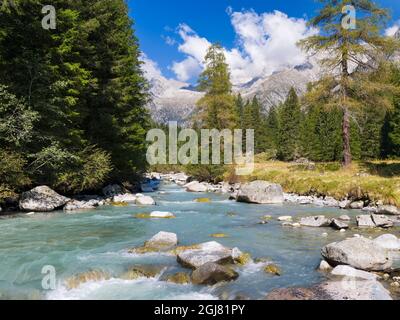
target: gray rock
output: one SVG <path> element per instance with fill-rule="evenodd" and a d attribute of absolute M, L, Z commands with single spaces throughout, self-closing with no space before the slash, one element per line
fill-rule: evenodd
<path fill-rule="evenodd" d="M 207 192 L 208 190 L 207 186 L 206 185 L 201 183 L 197 181 L 193 181 L 188 184 L 185 185 L 186 191 L 191 192 Z"/>
<path fill-rule="evenodd" d="M 233 264 L 234 260 L 232 256 L 232 250 L 223 246 L 217 242 L 213 241 L 198 245 L 195 249 L 189 249 L 177 254 L 177 259 L 178 263 L 185 267 L 195 269 L 209 262 L 220 264 Z"/>
<path fill-rule="evenodd" d="M 355 201 L 357 202 L 353 202 L 350 204 L 350 208 L 353 209 L 363 209 L 364 207 L 364 202 L 362 201 Z"/>
<path fill-rule="evenodd" d="M 102 189 L 102 191 L 105 197 L 110 198 L 115 197 L 113 196 L 121 195 L 124 193 L 121 186 L 117 185 L 108 185 Z"/>
<path fill-rule="evenodd" d="M 343 215 L 339 217 L 339 220 L 346 221 L 351 221 L 351 218 L 347 215 Z"/>
<path fill-rule="evenodd" d="M 374 214 L 370 216 L 377 227 L 388 228 L 390 228 L 394 226 L 394 224 L 392 220 L 390 220 L 387 216 L 381 215 L 374 215 Z"/>
<path fill-rule="evenodd" d="M 193 284 L 200 285 L 212 285 L 216 284 L 220 282 L 236 280 L 240 275 L 232 269 L 228 267 L 220 265 L 215 263 L 210 262 L 201 266 L 193 271 L 191 278 Z"/>
<path fill-rule="evenodd" d="M 39 186 L 27 192 L 22 193 L 19 203 L 20 209 L 24 211 L 41 212 L 49 212 L 62 207 L 71 199 L 60 195 L 58 193 L 46 186 Z"/>
<path fill-rule="evenodd" d="M 293 221 L 293 217 L 291 216 L 281 216 L 277 218 L 279 220 L 277 221 L 285 222 L 289 222 Z"/>
<path fill-rule="evenodd" d="M 137 198 L 135 202 L 138 205 L 156 205 L 156 204 L 155 200 L 151 197 L 149 196 L 137 195 Z"/>
<path fill-rule="evenodd" d="M 324 205 L 330 207 L 339 207 L 340 205 L 339 201 L 338 201 L 332 197 L 326 197 L 324 200 Z"/>
<path fill-rule="evenodd" d="M 332 270 L 331 274 L 337 276 L 341 276 L 345 277 L 361 279 L 368 280 L 376 280 L 380 277 L 372 273 L 355 269 L 349 266 L 343 265 L 339 265 Z"/>
<path fill-rule="evenodd" d="M 373 206 L 370 206 L 363 208 L 362 211 L 374 214 L 377 213 L 378 209 L 377 207 Z"/>
<path fill-rule="evenodd" d="M 400 215 L 400 211 L 396 206 L 386 205 L 379 205 L 376 213 L 378 214 L 387 215 Z"/>
<path fill-rule="evenodd" d="M 326 218 L 325 216 L 315 216 L 313 217 L 309 217 L 301 218 L 300 223 L 302 226 L 313 227 L 329 227 L 331 223 L 331 220 Z"/>
<path fill-rule="evenodd" d="M 273 184 L 265 181 L 255 181 L 250 183 L 242 185 L 239 190 L 237 196 L 237 201 L 240 202 L 262 204 L 280 204 L 284 202 L 284 198 L 283 191 L 281 186 L 277 184 Z"/>
<path fill-rule="evenodd" d="M 158 248 L 161 250 L 168 250 L 174 247 L 178 244 L 178 238 L 176 234 L 174 233 L 165 232 L 161 231 L 145 243 L 146 248 L 147 247 Z"/>
<path fill-rule="evenodd" d="M 399 239 L 395 236 L 391 234 L 387 234 L 379 237 L 374 240 L 374 243 L 379 246 L 388 250 L 392 250 L 397 251 L 395 250 L 400 250 L 400 239 Z"/>
<path fill-rule="evenodd" d="M 175 218 L 175 215 L 173 213 L 167 212 L 155 211 L 150 213 L 150 218 L 161 218 L 166 219 L 171 218 Z"/>
<path fill-rule="evenodd" d="M 364 238 L 352 238 L 342 241 L 329 244 L 322 249 L 322 256 L 332 265 L 349 265 L 355 268 L 368 271 L 383 271 L 387 270 L 392 266 L 393 262 L 389 255 L 388 251 L 378 245 L 371 240 Z"/>
<path fill-rule="evenodd" d="M 137 197 L 133 194 L 127 193 L 125 194 L 117 195 L 113 197 L 113 201 L 115 202 L 130 203 L 135 203 L 137 199 Z"/>
<path fill-rule="evenodd" d="M 367 227 L 371 228 L 376 227 L 376 226 L 370 215 L 361 215 L 356 217 L 358 227 Z"/>
<path fill-rule="evenodd" d="M 327 271 L 332 270 L 332 266 L 330 266 L 330 265 L 327 261 L 323 260 L 322 260 L 318 269 L 318 270 L 326 272 Z"/>
<path fill-rule="evenodd" d="M 339 203 L 339 207 L 342 209 L 348 209 L 350 207 L 351 201 L 347 200 L 344 200 Z"/>
<path fill-rule="evenodd" d="M 87 210 L 97 209 L 95 208 L 97 207 L 99 202 L 94 200 L 89 201 L 85 201 L 71 200 L 64 206 L 64 210 L 67 211 Z"/>
<path fill-rule="evenodd" d="M 366 280 L 351 278 L 345 278 L 340 281 L 330 281 L 318 286 L 318 291 L 321 291 L 328 295 L 332 300 L 359 300 L 363 301 L 388 300 L 392 300 L 389 292 L 384 288 L 382 284 L 375 280 Z"/>
<path fill-rule="evenodd" d="M 342 220 L 334 219 L 333 218 L 331 225 L 334 228 L 338 230 L 348 229 L 349 227 L 349 225 Z"/>

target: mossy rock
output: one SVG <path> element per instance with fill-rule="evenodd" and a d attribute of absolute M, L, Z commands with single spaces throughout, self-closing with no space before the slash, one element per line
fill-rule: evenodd
<path fill-rule="evenodd" d="M 159 252 L 160 250 L 158 248 L 147 246 L 143 246 L 141 247 L 133 248 L 129 250 L 128 249 L 128 253 L 135 254 L 143 254 Z"/>
<path fill-rule="evenodd" d="M 273 264 L 270 264 L 266 266 L 265 265 L 264 270 L 265 272 L 271 274 L 278 276 L 281 276 L 282 273 L 279 267 Z"/>
<path fill-rule="evenodd" d="M 97 270 L 92 270 L 82 273 L 81 273 L 67 279 L 65 283 L 68 290 L 74 289 L 78 288 L 81 284 L 89 282 L 98 281 L 108 280 L 112 277 L 108 273 L 103 271 Z"/>
<path fill-rule="evenodd" d="M 176 255 L 180 254 L 181 253 L 190 250 L 194 250 L 202 248 L 198 245 L 191 245 L 189 246 L 179 246 L 169 251 L 169 253 Z"/>
<path fill-rule="evenodd" d="M 127 207 L 129 204 L 125 202 L 111 202 L 111 205 L 117 207 Z"/>
<path fill-rule="evenodd" d="M 139 213 L 134 216 L 134 217 L 138 219 L 151 219 L 151 217 L 149 213 Z"/>
<path fill-rule="evenodd" d="M 266 215 L 262 217 L 261 216 L 261 220 L 265 221 L 269 221 L 273 219 L 274 218 L 270 215 Z"/>
<path fill-rule="evenodd" d="M 162 279 L 162 281 L 171 282 L 171 283 L 180 284 L 189 284 L 191 281 L 190 275 L 187 273 L 183 272 L 179 272 L 179 273 L 172 274 L 164 276 Z"/>
<path fill-rule="evenodd" d="M 194 202 L 201 203 L 211 203 L 211 199 L 207 198 L 199 198 L 194 200 L 196 201 Z"/>
<path fill-rule="evenodd" d="M 154 278 L 158 276 L 162 272 L 165 267 L 164 266 L 154 265 L 140 265 L 138 266 L 133 266 L 129 268 L 129 270 L 121 275 L 120 278 L 124 280 L 135 280 L 139 278 Z"/>
<path fill-rule="evenodd" d="M 218 233 L 214 234 L 209 235 L 213 238 L 225 238 L 229 237 L 229 236 L 223 233 Z"/>
<path fill-rule="evenodd" d="M 252 259 L 250 254 L 248 253 L 244 253 L 242 254 L 238 257 L 235 260 L 235 262 L 239 265 L 243 266 L 248 264 Z"/>

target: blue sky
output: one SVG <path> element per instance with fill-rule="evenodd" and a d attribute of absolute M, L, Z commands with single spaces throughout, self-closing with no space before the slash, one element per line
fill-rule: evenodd
<path fill-rule="evenodd" d="M 179 78 L 184 81 L 193 82 L 197 74 L 193 65 L 189 68 L 187 72 L 182 70 L 188 63 L 176 66 L 176 70 L 170 70 L 174 62 L 181 62 L 190 57 L 192 53 L 182 52 L 178 47 L 186 42 L 177 32 L 178 26 L 184 24 L 191 28 L 186 34 L 190 42 L 190 35 L 212 42 L 219 42 L 228 50 L 238 49 L 242 50 L 240 43 L 243 39 L 235 31 L 232 20 L 233 15 L 227 12 L 228 7 L 233 12 L 252 12 L 260 16 L 265 13 L 273 13 L 275 9 L 287 15 L 288 19 L 297 18 L 306 20 L 314 15 L 320 5 L 314 0 L 286 0 L 200 0 L 196 1 L 190 0 L 127 0 L 130 12 L 135 21 L 136 34 L 140 40 L 141 50 L 146 54 L 148 58 L 155 62 L 163 75 L 169 78 Z M 379 0 L 375 1 L 382 6 L 390 9 L 392 16 L 390 26 L 400 19 L 400 0 Z M 240 28 L 239 23 L 246 23 L 242 16 L 238 17 L 236 26 Z M 281 40 L 286 41 L 283 35 Z M 177 73 L 178 69 L 182 71 Z"/>

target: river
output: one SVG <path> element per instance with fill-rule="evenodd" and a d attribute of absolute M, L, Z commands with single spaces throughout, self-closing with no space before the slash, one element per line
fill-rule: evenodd
<path fill-rule="evenodd" d="M 149 194 L 157 201 L 157 207 L 119 207 L 105 206 L 96 210 L 69 214 L 58 212 L 28 216 L 23 214 L 0 218 L 0 299 L 212 299 L 246 297 L 253 299 L 263 299 L 272 289 L 296 286 L 310 286 L 324 281 L 325 275 L 315 270 L 321 261 L 320 249 L 332 241 L 343 240 L 357 231 L 342 233 L 329 228 L 283 228 L 277 217 L 287 215 L 299 217 L 322 214 L 332 218 L 345 214 L 353 217 L 361 212 L 356 210 L 345 211 L 334 208 L 292 205 L 251 205 L 229 201 L 227 195 L 189 193 L 174 184 L 163 184 L 160 190 L 166 193 Z M 175 256 L 163 254 L 136 255 L 126 252 L 130 248 L 140 245 L 160 231 L 176 232 L 181 246 L 216 240 L 227 247 L 236 247 L 256 258 L 266 258 L 281 267 L 282 276 L 269 275 L 263 271 L 262 264 L 252 263 L 238 269 L 240 276 L 237 281 L 212 287 L 173 284 L 154 279 L 122 280 L 117 277 L 132 265 L 149 264 L 158 264 L 181 271 Z M 66 290 L 65 279 L 88 270 L 102 270 L 112 275 L 110 280 L 84 283 L 76 289 Z M 55 267 L 57 284 L 55 290 L 43 290 L 42 285 L 42 268 L 47 265 Z M 136 213 L 150 212 L 154 210 L 174 212 L 176 219 L 138 219 L 134 217 Z M 266 225 L 259 224 L 261 216 L 270 215 L 274 218 Z M 201 197 L 211 198 L 211 203 L 197 203 L 193 201 Z M 213 239 L 210 234 L 225 233 L 227 238 Z"/>

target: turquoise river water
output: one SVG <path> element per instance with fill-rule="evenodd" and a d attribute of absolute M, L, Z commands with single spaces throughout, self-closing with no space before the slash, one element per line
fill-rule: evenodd
<path fill-rule="evenodd" d="M 17 215 L 0 218 L 0 299 L 207 299 L 234 298 L 239 295 L 254 299 L 261 299 L 273 289 L 297 286 L 310 286 L 324 281 L 324 275 L 315 270 L 321 259 L 320 252 L 322 245 L 348 237 L 352 232 L 340 233 L 328 228 L 302 228 L 294 229 L 281 226 L 281 222 L 274 219 L 265 225 L 259 225 L 260 217 L 270 215 L 275 218 L 283 215 L 304 216 L 323 214 L 331 217 L 346 214 L 354 217 L 359 211 L 345 211 L 334 208 L 290 205 L 254 205 L 237 203 L 229 200 L 227 195 L 188 193 L 176 185 L 164 184 L 161 189 L 167 193 L 150 194 L 157 202 L 157 207 L 103 207 L 96 210 L 69 214 L 59 212 L 29 216 Z M 216 240 L 225 246 L 236 247 L 251 254 L 253 258 L 267 258 L 282 268 L 282 275 L 278 277 L 264 273 L 261 264 L 251 263 L 238 269 L 240 276 L 237 281 L 212 287 L 173 284 L 154 279 L 122 280 L 117 277 L 133 265 L 160 264 L 172 270 L 181 271 L 175 256 L 163 254 L 136 255 L 127 253 L 128 248 L 141 245 L 159 231 L 176 232 L 181 246 Z M 110 280 L 85 283 L 73 290 L 66 290 L 65 279 L 88 270 L 102 270 L 113 275 Z M 42 268 L 47 265 L 55 266 L 57 285 L 55 290 L 43 290 L 42 285 Z M 135 214 L 154 210 L 174 212 L 176 219 L 135 219 Z M 212 203 L 194 203 L 195 198 L 206 197 L 211 199 Z M 214 239 L 209 235 L 217 233 L 228 234 L 228 238 Z"/>

